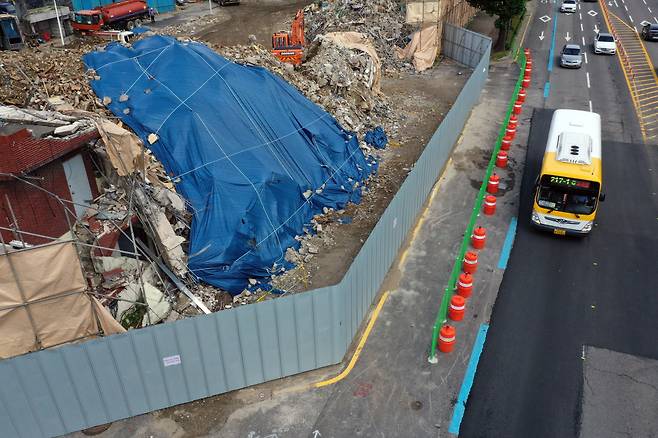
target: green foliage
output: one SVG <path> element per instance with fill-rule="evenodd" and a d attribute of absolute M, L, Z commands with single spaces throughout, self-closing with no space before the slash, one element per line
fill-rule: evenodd
<path fill-rule="evenodd" d="M 512 17 L 521 14 L 525 8 L 525 0 L 467 0 L 470 5 L 480 9 L 492 16 L 499 16 L 495 24 L 498 29 L 508 29 Z"/>

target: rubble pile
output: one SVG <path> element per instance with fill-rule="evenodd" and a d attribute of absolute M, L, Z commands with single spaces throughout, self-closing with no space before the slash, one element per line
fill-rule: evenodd
<path fill-rule="evenodd" d="M 356 31 L 365 34 L 372 40 L 386 71 L 412 68 L 410 64 L 399 60 L 395 52 L 395 47 L 405 47 L 407 36 L 416 30 L 413 26 L 405 24 L 405 0 L 336 0 L 332 2 L 323 1 L 319 7 L 316 2 L 304 9 L 307 40 L 312 40 L 317 36 L 330 32 L 343 31 Z"/>
<path fill-rule="evenodd" d="M 55 96 L 66 96 L 67 100 L 76 108 L 86 110 L 92 110 L 99 109 L 96 96 L 90 88 L 88 79 L 85 74 L 85 68 L 81 58 L 83 54 L 95 49 L 106 42 L 94 38 L 89 37 L 79 40 L 63 49 L 51 46 L 37 47 L 25 47 L 20 52 L 7 51 L 3 52 L 0 64 L 0 94 L 3 104 L 27 108 L 43 109 L 48 107 L 48 98 Z"/>

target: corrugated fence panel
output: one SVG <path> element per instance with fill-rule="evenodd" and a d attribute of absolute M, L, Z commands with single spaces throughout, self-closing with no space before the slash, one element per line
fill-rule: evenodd
<path fill-rule="evenodd" d="M 28 437 L 53 436 L 218 394 L 340 362 L 360 327 L 380 286 L 454 146 L 473 106 L 477 102 L 487 76 L 491 39 L 447 24 L 444 28 L 443 50 L 445 55 L 475 69 L 450 110 L 428 143 L 424 151 L 364 244 L 341 282 L 337 285 L 162 325 L 0 361 L 0 428 L 2 435 Z M 89 3 L 96 0 L 76 0 L 76 5 Z"/>

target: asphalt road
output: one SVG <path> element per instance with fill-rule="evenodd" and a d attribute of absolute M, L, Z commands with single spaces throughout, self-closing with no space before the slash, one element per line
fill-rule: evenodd
<path fill-rule="evenodd" d="M 534 64 L 532 89 L 525 107 L 535 107 L 522 186 L 517 236 L 491 319 L 489 332 L 460 430 L 460 437 L 575 437 L 581 434 L 583 382 L 583 363 L 587 361 L 588 345 L 624 353 L 658 359 L 658 297 L 655 286 L 658 279 L 656 227 L 658 223 L 658 150 L 656 146 L 643 144 L 640 129 L 620 65 L 616 57 L 593 55 L 591 45 L 596 30 L 607 30 L 599 3 L 580 3 L 577 14 L 559 14 L 558 3 L 539 2 L 526 36 L 526 45 L 532 49 Z M 552 112 L 552 108 L 592 110 L 602 115 L 604 188 L 608 196 L 597 219 L 597 225 L 591 236 L 584 239 L 561 239 L 530 229 L 531 190 L 540 166 Z M 566 42 L 581 44 L 586 54 L 582 69 L 569 70 L 559 67 L 559 52 Z M 634 403 L 656 403 L 639 394 Z M 614 410 L 622 401 L 612 400 L 610 408 Z M 658 422 L 655 416 L 641 421 Z"/>
<path fill-rule="evenodd" d="M 547 233 L 535 232 L 529 225 L 532 186 L 540 167 L 552 110 L 537 110 L 533 118 L 525 171 L 522 182 L 518 232 L 508 268 L 505 273 L 491 319 L 491 324 L 461 428 L 460 437 L 576 437 L 579 433 L 583 387 L 583 356 L 588 345 L 658 360 L 658 296 L 655 292 L 657 247 L 656 225 L 658 217 L 658 150 L 654 146 L 603 141 L 604 190 L 607 194 L 592 235 L 583 239 L 569 238 L 561 239 Z M 657 422 L 655 417 L 642 420 Z"/>
<path fill-rule="evenodd" d="M 658 0 L 606 0 L 609 11 L 616 15 L 638 31 L 641 31 L 643 24 L 648 23 L 658 23 Z M 644 45 L 654 65 L 658 62 L 658 41 L 645 41 Z"/>

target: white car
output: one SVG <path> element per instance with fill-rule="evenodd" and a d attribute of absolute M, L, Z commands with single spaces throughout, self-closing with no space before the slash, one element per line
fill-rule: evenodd
<path fill-rule="evenodd" d="M 560 8 L 560 12 L 567 13 L 575 13 L 577 8 L 576 1 L 577 0 L 563 0 L 563 1 Z"/>
<path fill-rule="evenodd" d="M 614 38 L 612 34 L 606 33 L 598 33 L 595 38 L 593 46 L 594 48 L 594 53 L 599 54 L 609 54 L 614 55 L 616 52 L 616 43 Z"/>

